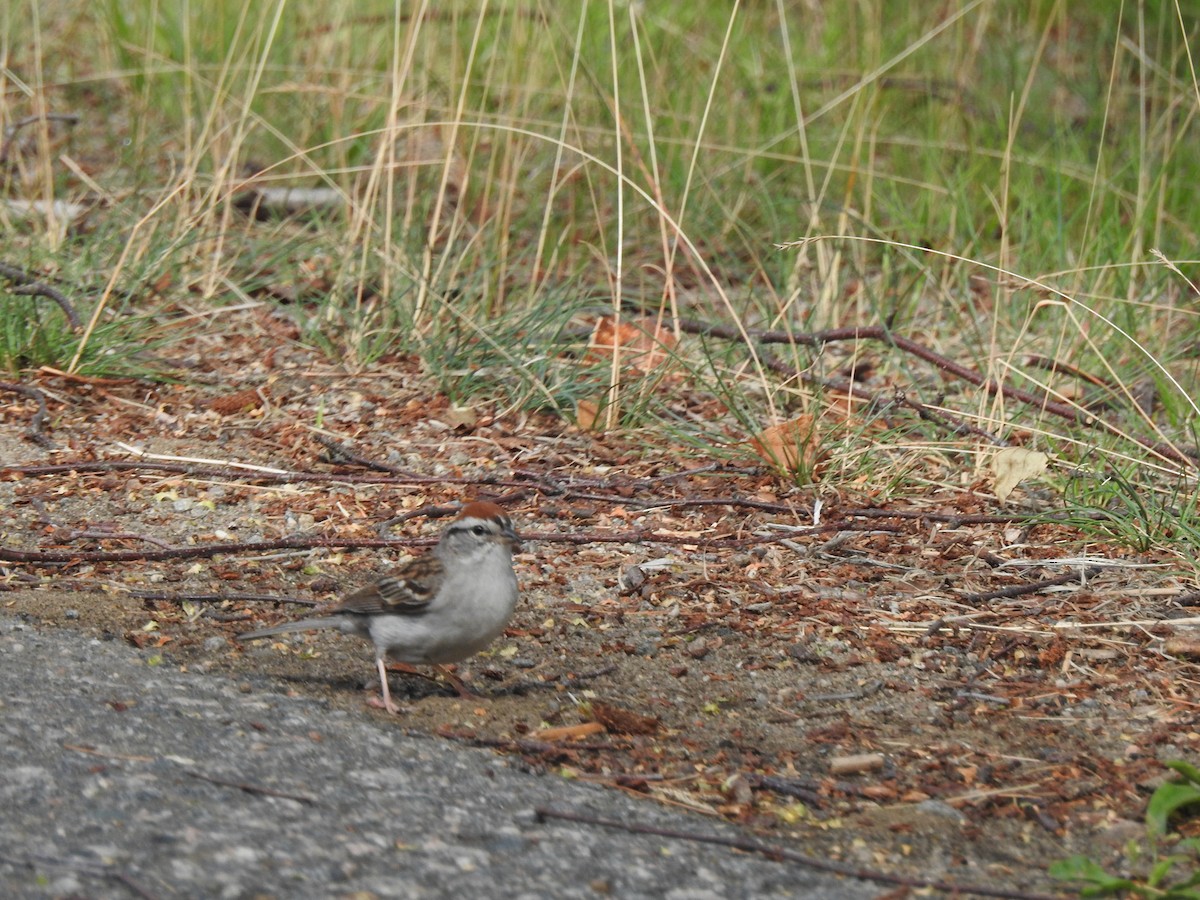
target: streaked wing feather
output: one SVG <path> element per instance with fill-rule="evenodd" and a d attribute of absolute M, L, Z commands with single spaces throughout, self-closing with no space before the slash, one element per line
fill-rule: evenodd
<path fill-rule="evenodd" d="M 385 613 L 401 615 L 418 613 L 424 610 L 436 594 L 441 582 L 440 577 L 406 578 L 403 573 L 396 576 L 385 577 L 350 594 L 340 601 L 332 611 L 366 615 Z"/>

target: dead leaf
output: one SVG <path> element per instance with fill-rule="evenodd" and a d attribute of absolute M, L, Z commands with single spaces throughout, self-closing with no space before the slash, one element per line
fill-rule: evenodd
<path fill-rule="evenodd" d="M 1049 458 L 1045 453 L 1013 447 L 1001 449 L 992 458 L 990 466 L 994 479 L 993 491 L 1000 502 L 1005 502 L 1016 486 L 1020 482 L 1040 475 L 1047 467 Z"/>
<path fill-rule="evenodd" d="M 614 317 L 606 316 L 598 319 L 592 333 L 586 358 L 590 362 L 608 362 L 618 352 L 621 369 L 638 374 L 645 374 L 658 368 L 668 359 L 670 351 L 676 344 L 675 335 L 658 320 L 649 316 L 617 323 Z"/>
<path fill-rule="evenodd" d="M 478 423 L 479 417 L 475 410 L 467 406 L 451 405 L 441 416 L 450 426 L 463 430 L 470 430 Z"/>
<path fill-rule="evenodd" d="M 248 389 L 228 394 L 213 399 L 208 403 L 209 408 L 221 415 L 228 416 L 251 411 L 260 408 L 263 404 L 263 398 L 258 389 Z"/>
<path fill-rule="evenodd" d="M 814 415 L 804 414 L 790 420 L 767 428 L 749 441 L 755 452 L 768 463 L 790 473 L 811 476 L 817 457 L 819 447 Z"/>
<path fill-rule="evenodd" d="M 594 400 L 577 400 L 576 409 L 576 422 L 580 428 L 589 431 L 594 429 L 601 410 L 600 404 Z"/>
<path fill-rule="evenodd" d="M 613 705 L 597 701 L 593 701 L 590 705 L 593 718 L 611 732 L 630 735 L 655 733 L 659 728 L 660 722 L 657 717 L 641 715 Z"/>
<path fill-rule="evenodd" d="M 567 740 L 575 740 L 595 734 L 603 733 L 605 729 L 602 723 L 596 722 L 587 722 L 581 724 L 543 729 L 534 733 L 532 737 L 547 742 L 551 742 Z"/>

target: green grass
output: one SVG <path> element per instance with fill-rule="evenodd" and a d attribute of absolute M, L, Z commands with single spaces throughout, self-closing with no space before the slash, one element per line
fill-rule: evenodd
<path fill-rule="evenodd" d="M 830 460 L 815 475 L 829 484 L 868 484 L 900 499 L 956 465 L 968 485 L 989 441 L 933 431 L 910 411 L 861 406 L 846 414 L 826 385 L 851 364 L 872 366 L 881 398 L 899 388 L 990 434 L 1051 452 L 1066 501 L 1110 511 L 1135 544 L 1195 551 L 1194 528 L 1164 529 L 1171 510 L 1194 508 L 1197 464 L 1144 444 L 1196 445 L 1200 320 L 1192 284 L 1200 225 L 1195 4 L 887 4 L 488 3 L 329 2 L 165 4 L 61 0 L 0 11 L 0 121 L 7 126 L 44 111 L 79 113 L 78 126 L 26 124 L 0 172 L 0 199 L 98 201 L 84 228 L 70 234 L 0 212 L 8 262 L 64 275 L 94 330 L 65 332 L 46 303 L 1 293 L 0 366 L 130 370 L 147 335 L 168 335 L 171 318 L 241 300 L 275 284 L 309 285 L 296 313 L 305 340 L 359 370 L 394 352 L 419 353 L 440 389 L 455 401 L 489 400 L 573 417 L 580 401 L 601 402 L 600 426 L 693 446 L 700 453 L 739 454 L 756 430 L 804 411 L 816 415 Z M 795 332 L 883 324 L 990 378 L 1073 406 L 1083 425 L 940 374 L 934 365 L 873 341 L 770 349 L 808 378 L 773 371 L 758 348 L 684 335 L 667 356 L 667 371 L 645 374 L 588 357 L 583 336 L 599 314 L 635 318 L 636 312 Z M 233 207 L 251 171 L 260 185 L 332 187 L 346 198 L 339 207 L 288 221 L 254 222 Z M 1091 380 L 1034 365 L 1034 358 L 1070 363 Z M 1127 486 L 1076 493 L 1080 467 L 1093 484 Z M 679 412 L 684 390 L 706 414 Z M 937 474 L 919 472 L 922 444 Z"/>

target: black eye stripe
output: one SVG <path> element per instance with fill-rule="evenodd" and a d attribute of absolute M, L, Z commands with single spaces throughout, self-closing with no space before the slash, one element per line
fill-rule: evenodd
<path fill-rule="evenodd" d="M 495 529 L 486 524 L 481 524 L 477 522 L 474 525 L 467 522 L 457 522 L 450 526 L 449 531 L 453 533 L 459 533 L 470 532 L 478 535 L 487 533 Z"/>

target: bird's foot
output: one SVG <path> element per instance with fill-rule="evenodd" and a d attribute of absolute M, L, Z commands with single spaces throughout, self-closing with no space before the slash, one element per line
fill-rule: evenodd
<path fill-rule="evenodd" d="M 384 698 L 372 695 L 367 701 L 367 705 L 373 708 L 384 709 L 389 713 L 395 715 L 403 715 L 408 709 L 397 704 L 389 698 Z"/>

